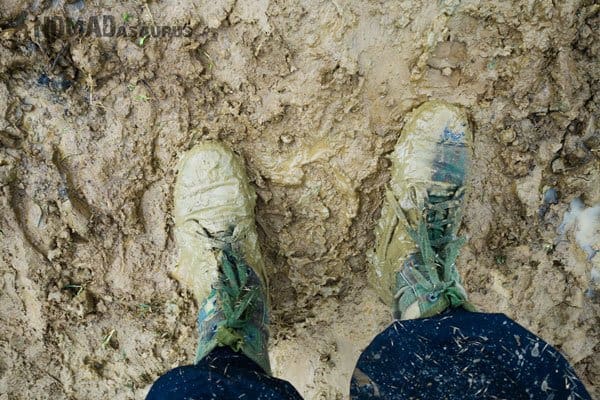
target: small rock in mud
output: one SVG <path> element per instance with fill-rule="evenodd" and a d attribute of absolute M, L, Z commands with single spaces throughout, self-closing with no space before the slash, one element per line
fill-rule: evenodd
<path fill-rule="evenodd" d="M 538 211 L 539 218 L 543 218 L 549 209 L 550 205 L 557 204 L 559 196 L 558 192 L 556 188 L 548 188 L 544 194 L 543 198 L 543 202 Z"/>
<path fill-rule="evenodd" d="M 516 138 L 516 134 L 514 130 L 515 129 L 510 128 L 504 130 L 500 132 L 499 137 L 502 143 L 507 144 L 509 144 L 513 142 Z"/>

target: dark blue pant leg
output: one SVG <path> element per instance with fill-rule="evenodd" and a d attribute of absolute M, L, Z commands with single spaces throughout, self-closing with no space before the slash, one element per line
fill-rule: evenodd
<path fill-rule="evenodd" d="M 217 399 L 236 399 L 261 400 L 265 399 L 288 400 L 303 399 L 289 382 L 268 376 L 263 371 L 258 365 L 241 353 L 237 353 L 225 346 L 214 350 L 197 364 L 175 368 L 163 375 L 154 383 L 145 400 L 194 400 Z"/>
<path fill-rule="evenodd" d="M 590 399 L 589 395 L 571 367 L 562 355 L 553 347 L 502 314 L 471 313 L 461 309 L 456 309 L 435 317 L 415 320 L 397 321 L 376 337 L 360 357 L 351 382 L 351 399 L 362 399 L 542 399 L 546 400 L 573 399 Z"/>

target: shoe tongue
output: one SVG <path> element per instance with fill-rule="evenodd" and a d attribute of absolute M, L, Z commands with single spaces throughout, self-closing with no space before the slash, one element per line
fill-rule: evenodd
<path fill-rule="evenodd" d="M 467 147 L 460 141 L 456 143 L 452 142 L 447 143 L 445 142 L 437 146 L 433 162 L 432 177 L 433 182 L 443 182 L 456 185 L 462 185 L 465 180 L 466 169 L 469 161 L 469 155 Z"/>

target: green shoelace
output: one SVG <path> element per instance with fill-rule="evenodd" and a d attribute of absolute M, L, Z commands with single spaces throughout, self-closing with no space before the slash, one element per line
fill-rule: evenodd
<path fill-rule="evenodd" d="M 219 272 L 219 277 L 210 293 L 201 306 L 198 316 L 198 323 L 199 339 L 196 357 L 196 363 L 217 347 L 229 347 L 235 351 L 243 353 L 262 367 L 264 371 L 270 374 L 270 365 L 267 351 L 268 329 L 267 299 L 266 289 L 260 279 L 246 262 L 241 252 L 237 247 L 239 235 L 243 235 L 243 230 L 238 228 L 212 235 L 205 231 L 198 232 L 205 235 L 215 250 L 219 250 L 220 255 Z"/>
<path fill-rule="evenodd" d="M 229 244 L 223 248 L 222 257 L 222 268 L 223 276 L 220 289 L 218 293 L 223 315 L 225 319 L 219 322 L 215 337 L 219 345 L 224 346 L 228 346 L 238 352 L 244 344 L 244 336 L 239 333 L 245 332 L 252 328 L 251 320 L 254 310 L 253 304 L 260 295 L 258 287 L 250 287 L 248 284 L 248 267 L 245 263 L 242 258 L 236 256 Z"/>
<path fill-rule="evenodd" d="M 407 284 L 396 293 L 395 297 L 400 305 L 400 298 L 407 291 L 412 289 L 415 299 L 424 299 L 432 305 L 444 297 L 450 307 L 457 307 L 462 306 L 469 310 L 475 311 L 474 307 L 469 303 L 456 266 L 456 261 L 461 248 L 466 241 L 465 237 L 456 237 L 461 217 L 459 207 L 464 190 L 460 188 L 452 192 L 430 194 L 424 212 L 415 227 L 408 228 L 408 233 L 417 245 L 420 258 L 406 273 L 401 270 L 399 273 Z"/>

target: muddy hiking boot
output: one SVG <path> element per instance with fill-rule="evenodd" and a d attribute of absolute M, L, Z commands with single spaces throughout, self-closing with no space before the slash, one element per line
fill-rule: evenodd
<path fill-rule="evenodd" d="M 472 145 L 472 135 L 465 111 L 459 107 L 433 100 L 422 105 L 411 113 L 391 156 L 391 181 L 385 197 L 380 219 L 375 229 L 376 247 L 368 254 L 371 265 L 369 280 L 384 302 L 392 307 L 396 319 L 411 319 L 429 317 L 440 313 L 450 307 L 474 308 L 468 301 L 455 262 L 465 239 L 457 237 L 465 191 L 465 181 Z"/>
<path fill-rule="evenodd" d="M 180 163 L 174 193 L 175 236 L 179 249 L 179 263 L 173 275 L 185 287 L 192 292 L 201 306 L 198 318 L 199 340 L 196 363 L 218 346 L 227 346 L 246 355 L 270 374 L 270 365 L 267 351 L 268 331 L 268 293 L 263 261 L 257 239 L 254 216 L 256 196 L 250 185 L 242 163 L 232 152 L 223 146 L 212 142 L 206 142 L 196 146 L 185 154 Z"/>

